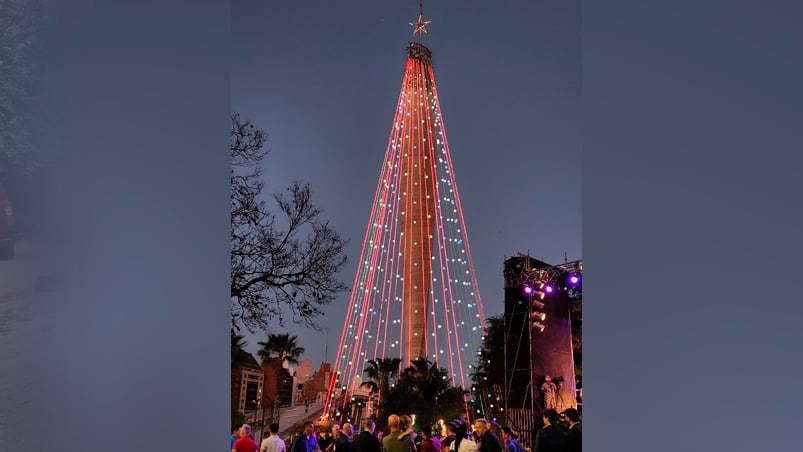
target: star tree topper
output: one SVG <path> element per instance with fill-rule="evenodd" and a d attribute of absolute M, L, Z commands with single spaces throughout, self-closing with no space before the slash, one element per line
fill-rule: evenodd
<path fill-rule="evenodd" d="M 427 33 L 426 27 L 432 22 L 430 21 L 424 21 L 422 13 L 419 14 L 418 22 L 410 22 L 409 24 L 414 27 L 413 34 L 418 34 L 421 39 L 426 32 Z"/>

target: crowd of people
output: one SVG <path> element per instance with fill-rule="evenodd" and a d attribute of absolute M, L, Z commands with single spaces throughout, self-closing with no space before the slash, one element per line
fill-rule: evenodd
<path fill-rule="evenodd" d="M 279 424 L 272 423 L 260 443 L 253 438 L 251 426 L 246 424 L 232 431 L 231 452 L 477 452 L 580 452 L 582 443 L 582 425 L 578 411 L 572 407 L 559 414 L 555 409 L 546 409 L 543 413 L 544 427 L 536 431 L 531 449 L 523 447 L 519 440 L 519 433 L 509 426 L 501 426 L 493 421 L 478 419 L 471 425 L 456 419 L 446 424 L 444 428 L 435 429 L 428 425 L 415 429 L 411 417 L 407 415 L 389 415 L 386 429 L 378 430 L 374 419 L 366 419 L 358 432 L 351 423 L 334 424 L 326 431 L 316 433 L 314 424 L 311 420 L 304 424 L 302 431 L 285 440 L 278 436 Z"/>

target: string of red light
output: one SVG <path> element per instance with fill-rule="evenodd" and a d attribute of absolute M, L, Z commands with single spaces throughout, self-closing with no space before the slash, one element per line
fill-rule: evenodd
<path fill-rule="evenodd" d="M 358 268 L 327 394 L 325 409 L 329 409 L 337 392 L 343 395 L 342 409 L 354 395 L 367 360 L 393 356 L 403 357 L 410 353 L 405 338 L 416 307 L 406 306 L 405 279 L 417 273 L 424 282 L 429 301 L 423 316 L 424 328 L 424 355 L 433 359 L 437 366 L 447 366 L 442 354 L 447 353 L 449 371 L 454 383 L 467 388 L 468 369 L 464 367 L 463 353 L 468 353 L 466 361 L 474 363 L 484 327 L 484 316 L 472 264 L 463 214 L 454 175 L 432 68 L 419 59 L 408 58 L 394 120 L 374 199 L 373 209 L 363 242 Z M 417 219 L 409 238 L 400 229 L 400 217 L 415 214 Z M 427 258 L 428 264 L 413 269 L 413 248 L 422 250 L 421 262 Z M 438 304 L 442 305 L 443 320 L 438 322 Z M 414 237 L 420 237 L 428 243 L 414 244 Z M 427 182 L 430 177 L 434 179 L 434 188 Z M 420 186 L 412 180 L 426 182 Z"/>
<path fill-rule="evenodd" d="M 361 260 L 365 255 L 366 246 L 374 230 L 373 224 L 379 224 L 377 216 L 380 209 L 386 209 L 377 203 L 381 196 L 386 200 L 389 193 L 389 189 L 383 186 L 383 180 L 387 179 L 389 174 L 392 174 L 392 169 L 384 165 L 378 182 L 373 205 L 375 210 L 372 214 L 367 227 L 362 246 L 361 254 Z M 346 337 L 349 330 L 344 327 L 342 331 L 337 350 L 338 350 L 327 391 L 327 396 L 325 400 L 324 408 L 327 412 L 331 407 L 335 391 L 335 387 L 339 384 L 338 379 L 341 374 L 342 364 L 343 359 L 340 353 L 344 348 Z M 394 150 L 390 144 L 395 140 L 394 135 L 398 135 L 397 128 L 393 128 L 389 138 L 384 161 L 391 162 L 393 159 Z M 349 309 L 346 314 L 347 325 L 361 294 L 359 291 L 352 291 L 349 303 Z M 358 287 L 358 282 L 364 274 L 365 266 L 361 264 L 356 273 L 352 287 Z M 395 122 L 400 122 L 403 110 L 398 107 Z M 405 91 L 406 90 L 402 89 L 399 96 L 399 105 L 403 102 Z"/>

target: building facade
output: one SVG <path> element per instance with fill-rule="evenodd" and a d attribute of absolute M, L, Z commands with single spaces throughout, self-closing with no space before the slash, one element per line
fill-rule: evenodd
<path fill-rule="evenodd" d="M 232 365 L 231 388 L 231 396 L 232 412 L 245 413 L 252 411 L 256 411 L 260 406 L 260 401 L 263 395 L 263 389 L 264 375 L 262 369 L 251 354 L 243 352 Z"/>

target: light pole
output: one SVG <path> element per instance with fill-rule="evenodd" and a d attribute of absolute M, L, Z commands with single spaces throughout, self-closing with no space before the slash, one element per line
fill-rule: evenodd
<path fill-rule="evenodd" d="M 260 388 L 257 393 L 256 404 L 256 409 L 254 417 L 254 423 L 257 423 L 257 417 L 262 407 L 262 391 Z M 258 422 L 259 430 L 259 436 L 255 435 L 255 439 L 259 442 L 263 433 L 264 427 L 264 412 L 263 410 L 262 418 L 262 422 Z"/>

